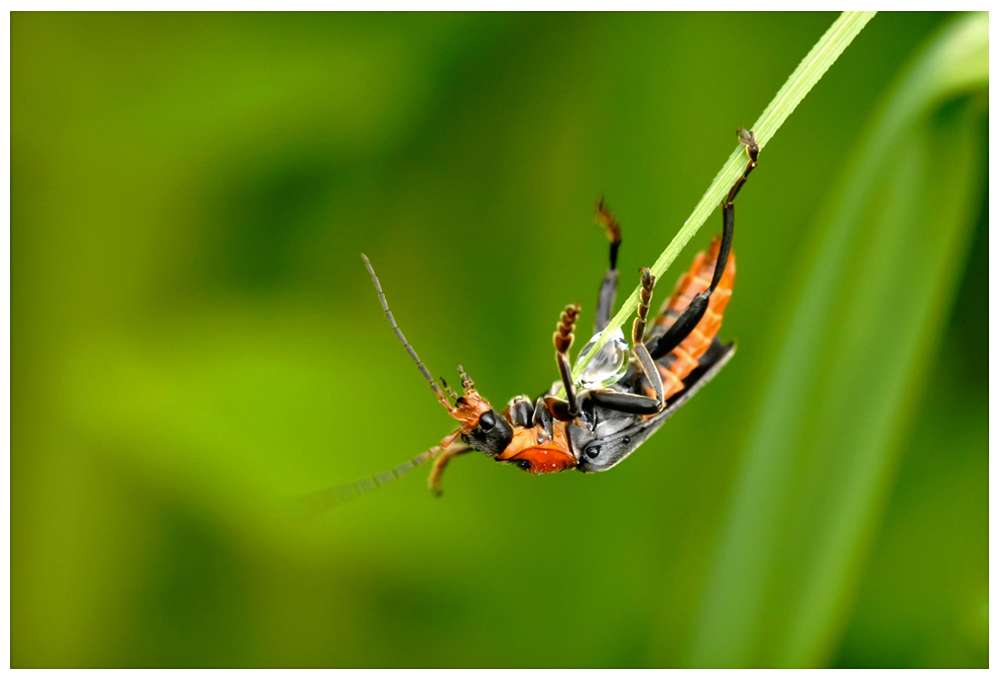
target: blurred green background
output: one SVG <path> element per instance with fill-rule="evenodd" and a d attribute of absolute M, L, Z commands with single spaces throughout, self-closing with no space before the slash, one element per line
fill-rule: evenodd
<path fill-rule="evenodd" d="M 452 427 L 386 323 L 358 253 L 370 256 L 401 327 L 432 371 L 450 377 L 460 360 L 493 403 L 542 391 L 556 379 L 550 336 L 563 305 L 579 300 L 588 328 L 608 246 L 592 219 L 593 201 L 603 193 L 623 223 L 622 280 L 658 256 L 735 146 L 734 129 L 752 123 L 836 14 L 37 14 L 13 13 L 11 23 L 11 665 L 16 666 L 663 666 L 729 663 L 703 644 L 705 594 L 748 440 L 811 260 L 822 211 L 890 88 L 919 48 L 954 17 L 943 14 L 880 14 L 874 18 L 775 136 L 739 202 L 735 245 L 740 273 L 720 336 L 739 340 L 739 354 L 720 376 L 628 461 L 608 474 L 532 477 L 471 454 L 452 463 L 440 501 L 425 490 L 424 470 L 307 523 L 290 523 L 281 511 L 289 498 L 382 471 L 435 444 Z M 974 200 L 927 360 L 912 370 L 922 376 L 878 494 L 871 496 L 854 568 L 828 594 L 838 611 L 825 619 L 830 642 L 809 663 L 839 666 L 988 666 L 987 198 L 985 169 L 965 183 Z M 720 227 L 715 214 L 663 280 L 673 281 Z M 759 596 L 778 609 L 795 598 L 772 581 Z M 976 124 L 978 162 L 986 168 L 986 105 Z M 908 282 L 897 281 L 902 306 Z"/>

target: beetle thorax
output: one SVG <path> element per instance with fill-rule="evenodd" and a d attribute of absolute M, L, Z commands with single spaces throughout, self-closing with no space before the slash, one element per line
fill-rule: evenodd
<path fill-rule="evenodd" d="M 530 428 L 515 427 L 513 438 L 504 452 L 497 456 L 497 460 L 518 465 L 522 470 L 536 474 L 543 474 L 557 472 L 576 467 L 577 461 L 570 449 L 565 422 L 555 422 L 553 426 L 551 440 L 540 424 Z"/>

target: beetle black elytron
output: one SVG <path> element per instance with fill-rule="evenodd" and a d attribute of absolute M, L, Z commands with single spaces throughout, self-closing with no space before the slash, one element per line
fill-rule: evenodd
<path fill-rule="evenodd" d="M 661 427 L 666 420 L 712 379 L 732 359 L 736 346 L 720 342 L 717 336 L 734 284 L 735 258 L 731 248 L 734 230 L 734 200 L 757 163 L 759 148 L 754 133 L 741 127 L 736 134 L 750 160 L 722 203 L 723 229 L 706 253 L 700 253 L 652 322 L 647 321 L 655 279 L 648 269 L 642 269 L 640 304 L 631 334 L 631 350 L 620 330 L 598 351 L 574 380 L 568 353 L 573 343 L 580 306 L 570 304 L 562 313 L 554 337 L 556 363 L 560 378 L 549 391 L 533 400 L 523 395 L 514 397 L 501 412 L 476 391 L 473 381 L 459 364 L 463 393 L 460 397 L 443 380 L 438 385 L 397 326 L 369 259 L 362 255 L 390 325 L 430 385 L 440 403 L 459 424 L 439 445 L 387 472 L 317 494 L 321 506 L 332 505 L 382 485 L 431 459 L 436 459 L 428 482 L 431 489 L 440 494 L 442 472 L 453 457 L 473 450 L 536 475 L 574 469 L 589 473 L 605 471 L 617 465 Z M 593 344 L 610 321 L 617 292 L 618 277 L 617 259 L 622 229 L 601 199 L 596 205 L 596 218 L 610 240 L 610 264 L 605 273 L 598 296 Z"/>

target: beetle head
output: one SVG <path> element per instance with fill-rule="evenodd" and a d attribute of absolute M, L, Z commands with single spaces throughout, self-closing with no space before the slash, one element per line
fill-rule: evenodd
<path fill-rule="evenodd" d="M 490 408 L 480 414 L 475 427 L 462 433 L 461 438 L 465 442 L 481 453 L 494 457 L 503 452 L 509 445 L 513 436 L 513 427 L 504 416 L 493 409 Z"/>
<path fill-rule="evenodd" d="M 462 378 L 463 396 L 455 398 L 455 406 L 448 408 L 451 415 L 461 423 L 461 428 L 456 433 L 463 441 L 482 453 L 494 457 L 506 449 L 513 436 L 513 428 L 509 421 L 492 407 L 489 402 L 478 393 L 471 378 L 459 365 L 459 371 Z"/>

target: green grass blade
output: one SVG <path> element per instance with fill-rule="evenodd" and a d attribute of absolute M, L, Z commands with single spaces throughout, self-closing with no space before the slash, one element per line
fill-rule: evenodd
<path fill-rule="evenodd" d="M 875 14 L 875 12 L 848 12 L 842 13 L 804 58 L 751 128 L 755 133 L 759 146 L 763 149 L 791 113 Z M 652 273 L 658 277 L 665 273 L 676 257 L 721 202 L 745 167 L 746 157 L 743 146 L 738 144 L 689 217 L 667 247 L 657 259 L 651 268 Z M 594 355 L 637 309 L 640 290 L 638 286 L 627 299 L 590 350 L 575 366 L 573 374 L 576 379 Z"/>
<path fill-rule="evenodd" d="M 956 277 L 985 187 L 984 138 L 988 88 L 988 15 L 978 13 L 953 22 L 920 52 L 898 82 L 865 139 L 817 232 L 819 241 L 768 384 L 734 486 L 694 634 L 691 662 L 697 666 L 819 666 L 828 660 L 851 602 L 851 594 L 892 480 L 898 451 L 955 289 Z"/>

